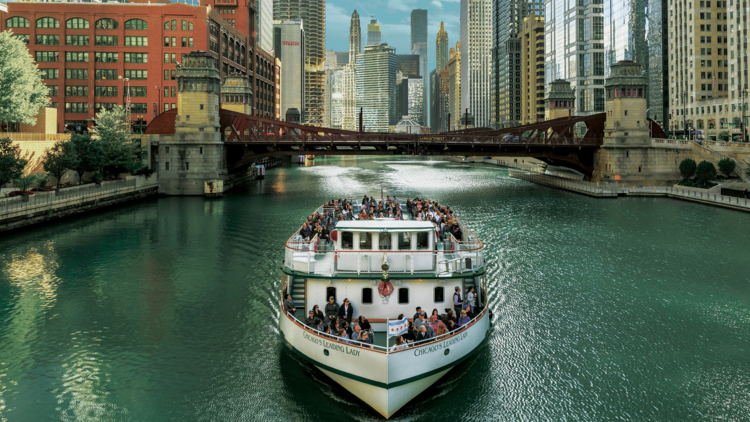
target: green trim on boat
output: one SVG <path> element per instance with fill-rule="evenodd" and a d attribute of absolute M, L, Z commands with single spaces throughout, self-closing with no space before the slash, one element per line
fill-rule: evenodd
<path fill-rule="evenodd" d="M 382 278 L 382 273 L 376 272 L 363 272 L 359 274 L 355 273 L 341 273 L 334 275 L 329 275 L 313 274 L 294 271 L 285 266 L 281 271 L 290 276 L 300 278 L 325 279 L 378 279 Z M 433 273 L 396 274 L 392 273 L 388 274 L 389 279 L 440 279 L 463 278 L 473 277 L 482 275 L 486 273 L 486 268 L 484 265 L 482 268 L 472 272 L 452 273 L 449 275 L 440 275 Z"/>

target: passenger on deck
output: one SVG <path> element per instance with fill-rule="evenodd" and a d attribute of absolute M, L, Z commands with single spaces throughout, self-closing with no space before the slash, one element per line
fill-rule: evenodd
<path fill-rule="evenodd" d="M 416 312 L 413 317 L 413 322 L 417 323 L 416 322 L 419 318 L 419 314 L 424 314 L 424 313 L 421 308 L 422 307 L 417 306 L 416 308 Z"/>
<path fill-rule="evenodd" d="M 315 326 L 315 317 L 313 309 L 308 312 L 308 316 L 305 320 L 305 325 L 307 325 L 309 327 L 314 328 Z"/>
<path fill-rule="evenodd" d="M 368 331 L 360 331 L 359 342 L 364 344 L 363 345 L 363 346 L 372 348 L 373 342 L 373 340 L 371 339 Z"/>
<path fill-rule="evenodd" d="M 361 314 L 358 318 L 358 323 L 363 330 L 371 330 L 372 327 L 366 317 L 362 315 Z"/>
<path fill-rule="evenodd" d="M 447 312 L 443 321 L 444 321 L 444 323 L 448 324 L 449 321 L 457 322 L 457 319 L 455 315 L 454 310 L 450 309 L 446 309 Z"/>
<path fill-rule="evenodd" d="M 291 313 L 293 317 L 297 309 L 294 306 L 291 295 L 287 293 L 286 297 L 286 301 L 284 303 L 284 309 L 286 313 Z"/>
<path fill-rule="evenodd" d="M 328 319 L 329 319 L 333 316 L 335 317 L 338 313 L 339 306 L 335 301 L 334 297 L 332 296 L 330 297 L 329 298 L 329 302 L 325 307 L 325 314 Z"/>
<path fill-rule="evenodd" d="M 474 313 L 474 311 L 476 307 L 476 295 L 474 287 L 473 286 L 468 289 L 467 298 L 467 303 L 470 307 L 471 312 Z"/>
<path fill-rule="evenodd" d="M 337 332 L 338 340 L 344 343 L 349 343 L 349 338 L 345 330 L 343 329 L 342 329 Z"/>
<path fill-rule="evenodd" d="M 390 351 L 393 352 L 399 350 L 401 350 L 407 348 L 407 345 L 404 340 L 402 336 L 398 336 L 396 339 L 395 343 L 392 347 Z"/>
<path fill-rule="evenodd" d="M 314 327 L 317 331 L 322 332 L 323 330 L 323 325 L 322 320 L 316 318 L 314 322 L 315 326 Z"/>
<path fill-rule="evenodd" d="M 461 291 L 460 287 L 456 286 L 455 288 L 455 292 L 453 296 L 453 298 L 454 310 L 457 314 L 461 312 L 462 308 L 462 301 L 460 291 Z"/>
<path fill-rule="evenodd" d="M 449 331 L 451 332 L 456 330 L 459 328 L 460 328 L 453 320 L 449 320 L 447 324 L 446 325 Z"/>
<path fill-rule="evenodd" d="M 338 315 L 341 319 L 351 323 L 352 316 L 354 311 L 353 307 L 347 298 L 345 298 L 343 305 L 339 307 Z"/>
<path fill-rule="evenodd" d="M 446 325 L 441 321 L 438 324 L 438 328 L 436 332 L 436 336 L 438 336 L 449 333 L 448 332 L 448 329 Z"/>
<path fill-rule="evenodd" d="M 314 305 L 313 310 L 315 318 L 319 318 L 322 322 L 325 318 L 324 314 L 320 311 L 320 309 L 318 305 Z"/>
<path fill-rule="evenodd" d="M 436 315 L 432 315 L 430 318 L 429 322 L 429 326 L 432 328 L 433 332 L 437 332 L 438 326 L 438 316 Z"/>
<path fill-rule="evenodd" d="M 471 305 L 468 305 L 467 303 L 464 310 L 469 318 L 472 319 L 476 316 L 475 315 L 472 311 L 471 309 Z"/>
<path fill-rule="evenodd" d="M 300 236 L 301 236 L 303 240 L 309 240 L 312 235 L 312 231 L 309 226 L 309 225 L 306 221 L 303 225 L 302 229 L 300 231 Z"/>
<path fill-rule="evenodd" d="M 415 329 L 419 330 L 423 325 L 427 325 L 427 321 L 424 313 L 421 313 L 417 315 L 419 316 L 414 320 L 414 323 Z"/>
<path fill-rule="evenodd" d="M 427 326 L 424 325 L 419 328 L 419 331 L 416 337 L 416 343 L 428 341 L 435 335 L 432 336 L 428 333 Z"/>
<path fill-rule="evenodd" d="M 417 331 L 414 327 L 412 322 L 409 322 L 408 330 L 406 334 L 403 335 L 404 339 L 410 342 L 412 342 L 416 341 L 417 335 Z"/>
<path fill-rule="evenodd" d="M 461 311 L 461 316 L 460 316 L 458 321 L 458 325 L 462 327 L 468 324 L 471 320 L 472 319 L 467 316 L 467 312 L 465 310 Z"/>

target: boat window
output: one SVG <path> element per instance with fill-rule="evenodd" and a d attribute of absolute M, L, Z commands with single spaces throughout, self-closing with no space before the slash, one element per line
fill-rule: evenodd
<path fill-rule="evenodd" d="M 411 234 L 408 232 L 400 232 L 402 233 L 398 233 L 398 249 L 401 250 L 410 250 L 411 248 Z"/>
<path fill-rule="evenodd" d="M 372 248 L 372 234 L 363 232 L 361 233 L 360 234 L 360 242 L 359 248 L 360 246 L 360 250 L 371 250 Z"/>
<path fill-rule="evenodd" d="M 440 303 L 445 301 L 444 296 L 444 287 L 435 287 L 434 290 L 434 302 L 436 303 Z"/>
<path fill-rule="evenodd" d="M 341 241 L 342 249 L 347 250 L 352 250 L 353 248 L 353 233 L 351 232 L 341 232 Z"/>
<path fill-rule="evenodd" d="M 336 288 L 334 287 L 327 287 L 326 290 L 326 303 L 328 303 L 328 298 L 332 297 L 334 298 L 334 302 L 336 302 Z"/>
<path fill-rule="evenodd" d="M 367 287 L 369 288 L 363 288 L 362 293 L 362 303 L 365 304 L 372 304 L 373 302 L 372 288 Z"/>
<path fill-rule="evenodd" d="M 417 249 L 419 250 L 428 248 L 428 242 L 429 232 L 418 232 L 417 235 Z"/>
<path fill-rule="evenodd" d="M 409 289 L 407 288 L 399 288 L 398 295 L 398 303 L 401 304 L 408 304 L 409 302 Z"/>

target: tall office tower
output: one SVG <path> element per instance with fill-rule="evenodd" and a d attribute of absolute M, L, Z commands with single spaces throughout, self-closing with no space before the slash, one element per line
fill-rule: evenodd
<path fill-rule="evenodd" d="M 439 74 L 437 69 L 435 69 L 430 72 L 430 81 L 429 86 L 430 92 L 429 115 L 430 128 L 432 133 L 435 133 L 439 131 L 439 103 L 440 99 L 439 92 L 440 87 L 439 82 Z"/>
<path fill-rule="evenodd" d="M 436 44 L 436 68 L 439 72 L 439 70 L 444 70 L 449 58 L 448 32 L 444 30 L 444 24 L 441 20 L 440 29 L 437 35 Z"/>
<path fill-rule="evenodd" d="M 325 57 L 325 0 L 276 0 L 274 7 L 274 21 L 292 21 L 300 18 L 304 24 L 305 34 L 304 51 L 305 49 L 305 69 L 304 79 L 305 93 L 304 97 L 305 109 L 303 120 L 309 125 L 318 126 L 322 125 L 324 110 L 323 106 L 325 99 L 324 89 L 325 81 L 325 73 L 322 67 Z M 282 66 L 287 66 L 282 60 Z"/>
<path fill-rule="evenodd" d="M 655 121 L 666 131 L 668 130 L 669 94 L 668 32 L 668 3 L 661 0 L 648 0 L 648 28 L 647 32 L 648 60 L 647 78 L 649 86 L 648 93 L 649 117 Z"/>
<path fill-rule="evenodd" d="M 491 68 L 491 46 L 492 42 L 491 29 L 491 19 L 492 5 L 490 0 L 460 0 L 460 31 L 461 47 L 460 51 L 461 69 L 461 110 L 467 110 L 475 116 L 475 127 L 485 127 L 491 124 L 490 102 L 491 98 L 490 82 Z"/>
<path fill-rule="evenodd" d="M 269 52 L 273 49 L 274 38 L 273 23 L 274 19 L 273 12 L 273 0 L 256 0 L 256 8 L 258 12 L 256 16 L 256 45 L 264 51 Z"/>
<path fill-rule="evenodd" d="M 397 120 L 404 116 L 408 116 L 415 122 L 421 126 L 425 126 L 415 116 L 421 116 L 423 112 L 422 98 L 423 94 L 423 78 L 419 77 L 405 77 L 398 72 L 397 73 L 396 108 L 396 114 Z"/>
<path fill-rule="evenodd" d="M 439 96 L 438 113 L 439 127 L 439 131 L 447 131 L 448 129 L 449 101 L 450 100 L 449 91 L 450 87 L 449 82 L 449 72 L 446 64 L 446 69 L 440 70 L 438 73 L 438 88 L 436 91 Z"/>
<path fill-rule="evenodd" d="M 367 42 L 367 46 L 374 45 L 380 45 L 381 41 L 381 33 L 380 26 L 377 22 L 377 20 L 373 18 L 368 25 Z"/>
<path fill-rule="evenodd" d="M 413 54 L 396 54 L 397 66 L 397 71 L 403 73 L 404 77 L 413 77 L 422 76 L 420 66 L 420 59 L 419 55 Z"/>
<path fill-rule="evenodd" d="M 366 46 L 362 54 L 357 55 L 356 68 L 356 109 L 362 108 L 364 130 L 371 132 L 388 132 L 389 125 L 393 125 L 397 122 L 396 109 L 396 57 L 395 50 L 386 44 Z"/>
<path fill-rule="evenodd" d="M 599 32 L 605 34 L 604 38 L 605 60 L 605 76 L 609 76 L 609 67 L 619 61 L 626 60 L 634 61 L 642 66 L 643 72 L 648 69 L 648 47 L 646 37 L 646 8 L 647 0 L 632 0 L 628 1 L 608 3 L 604 10 L 604 16 L 601 23 L 598 17 L 592 17 L 591 22 L 585 21 L 584 32 L 584 39 L 587 31 L 593 30 L 594 40 L 598 39 Z"/>
<path fill-rule="evenodd" d="M 356 55 L 361 53 L 361 33 L 360 18 L 356 8 L 352 14 L 350 26 L 349 45 L 349 62 L 354 64 L 356 60 Z"/>
<path fill-rule="evenodd" d="M 455 51 L 452 47 L 449 53 L 449 60 L 447 65 L 448 77 L 448 90 L 449 94 L 448 107 L 448 113 L 450 117 L 450 123 L 446 117 L 446 124 L 447 130 L 453 130 L 457 127 L 456 123 L 458 118 L 461 114 L 461 72 L 460 41 L 458 41 Z"/>
<path fill-rule="evenodd" d="M 520 33 L 521 45 L 521 108 L 522 112 L 520 124 L 529 124 L 544 121 L 544 17 L 532 13 L 524 19 Z"/>
<path fill-rule="evenodd" d="M 730 1 L 729 6 L 719 1 L 698 1 L 676 0 L 669 6 L 669 53 L 670 61 L 669 92 L 673 93 L 672 122 L 678 131 L 688 127 L 700 131 L 708 138 L 718 137 L 720 129 L 729 131 L 730 117 L 739 133 L 740 117 L 746 117 L 748 94 L 746 55 L 747 49 L 744 45 L 740 18 L 746 19 L 747 11 L 734 1 Z M 729 80 L 732 88 L 729 94 Z"/>
<path fill-rule="evenodd" d="M 428 118 L 428 77 L 429 73 L 428 66 L 428 36 L 427 32 L 428 22 L 428 11 L 423 9 L 414 9 L 411 13 L 411 53 L 420 55 L 420 76 L 422 76 L 424 84 L 423 96 L 423 110 L 424 114 L 421 117 L 417 116 L 410 116 L 421 124 L 426 127 Z"/>
<path fill-rule="evenodd" d="M 342 129 L 343 124 L 344 94 L 345 96 L 344 73 L 345 69 L 340 67 L 336 67 L 326 71 L 325 99 L 323 127 L 338 129 Z"/>
<path fill-rule="evenodd" d="M 545 0 L 545 80 L 547 84 L 558 79 L 568 80 L 576 93 L 576 115 L 586 115 L 605 112 L 604 77 L 604 15 L 603 0 L 584 1 L 576 3 L 565 0 Z M 580 17 L 575 20 L 565 20 L 570 13 L 576 13 Z"/>
<path fill-rule="evenodd" d="M 331 49 L 332 50 L 325 50 L 325 59 L 323 63 L 323 70 L 328 70 L 333 69 L 337 67 L 337 60 L 336 53 L 335 51 Z"/>
<path fill-rule="evenodd" d="M 299 111 L 304 122 L 305 105 L 304 101 L 305 89 L 304 83 L 305 63 L 305 33 L 302 20 L 292 21 L 274 21 L 274 49 L 275 57 L 281 60 L 284 71 L 281 90 L 281 116 L 285 116 L 288 109 L 295 108 Z"/>

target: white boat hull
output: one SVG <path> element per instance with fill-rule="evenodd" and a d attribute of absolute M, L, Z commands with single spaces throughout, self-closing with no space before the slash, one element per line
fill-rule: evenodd
<path fill-rule="evenodd" d="M 387 419 L 477 350 L 486 337 L 489 330 L 489 313 L 487 312 L 469 327 L 443 339 L 418 347 L 413 347 L 393 353 L 387 353 L 380 351 L 357 347 L 320 336 L 304 328 L 285 315 L 281 315 L 280 328 L 285 341 L 296 353 L 312 364 Z"/>

